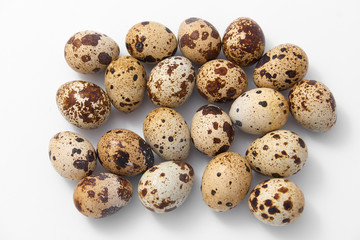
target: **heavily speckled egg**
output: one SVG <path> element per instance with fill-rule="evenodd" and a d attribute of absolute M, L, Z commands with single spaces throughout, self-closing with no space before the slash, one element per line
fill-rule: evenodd
<path fill-rule="evenodd" d="M 104 168 L 113 173 L 124 176 L 134 176 L 141 173 L 145 171 L 149 168 L 153 166 L 154 162 L 154 157 L 150 147 L 140 136 L 133 132 L 129 130 L 123 129 L 113 129 L 104 134 L 99 140 L 97 145 L 97 149 L 98 155 L 100 162 Z"/>
<path fill-rule="evenodd" d="M 191 138 L 195 147 L 201 152 L 209 156 L 214 156 L 223 152 L 227 151 L 230 147 L 233 141 L 234 137 L 234 131 L 230 117 L 220 108 L 216 106 L 212 105 L 205 105 L 200 108 L 196 112 L 192 119 L 191 126 Z"/>
<path fill-rule="evenodd" d="M 152 102 L 156 105 L 163 107 L 169 107 L 173 108 L 181 105 L 189 98 L 193 91 L 195 84 L 195 71 L 192 65 L 191 61 L 184 57 L 175 56 L 163 60 L 154 67 L 150 72 L 147 84 L 147 91 L 150 98 Z"/>
<path fill-rule="evenodd" d="M 71 132 L 67 131 L 65 132 L 60 132 L 54 135 L 50 140 L 49 147 L 49 157 L 54 168 L 61 176 L 71 180 L 80 180 L 85 177 L 92 174 L 96 167 L 96 153 L 94 148 L 90 142 L 85 138 L 78 134 Z"/>
<path fill-rule="evenodd" d="M 100 173 L 100 174 L 89 176 L 81 180 L 76 187 L 73 194 L 73 200 L 76 208 L 84 215 L 91 218 L 101 218 L 109 216 L 119 211 L 121 207 L 126 206 L 132 198 L 133 190 L 131 182 L 124 178 L 110 173 Z"/>
<path fill-rule="evenodd" d="M 107 69 L 105 73 L 105 89 L 111 101 L 115 108 L 122 112 L 130 112 L 134 110 L 139 107 L 143 100 L 145 94 L 146 86 L 146 72 L 142 64 L 136 59 L 130 56 L 122 56 L 111 62 Z"/>
<path fill-rule="evenodd" d="M 245 73 L 242 68 L 227 60 L 217 59 L 205 63 L 202 65 L 198 72 L 196 79 L 196 85 L 198 90 L 201 95 L 205 97 L 208 101 L 213 102 L 223 102 L 230 101 L 235 99 L 239 96 L 246 90 L 247 86 L 247 77 Z"/>
<path fill-rule="evenodd" d="M 249 18 L 241 17 L 232 22 L 227 28 L 223 37 L 222 41 L 222 45 L 223 51 L 227 59 L 241 66 L 248 66 L 253 64 L 258 61 L 261 57 L 264 51 L 265 47 L 265 38 L 261 28 L 255 21 Z"/>
<path fill-rule="evenodd" d="M 167 161 L 154 166 L 146 171 L 142 176 L 139 182 L 138 189 L 138 195 L 142 204 L 148 209 L 157 213 L 162 213 L 171 211 L 181 206 L 189 195 L 191 191 L 194 179 L 194 173 L 193 169 L 189 164 L 182 161 Z"/>
<path fill-rule="evenodd" d="M 253 75 L 254 82 L 257 87 L 264 87 L 271 88 L 275 89 L 279 91 L 288 89 L 294 85 L 295 83 L 304 78 L 307 72 L 308 68 L 308 59 L 306 53 L 299 47 L 293 44 L 282 44 L 270 50 L 266 53 L 261 58 L 256 65 Z"/>
<path fill-rule="evenodd" d="M 202 177 L 201 188 L 202 196 L 205 203 L 213 210 L 219 212 L 227 211 L 238 205 L 245 197 L 249 190 L 252 179 L 252 174 L 250 166 L 247 162 L 246 159 L 237 153 L 231 152 L 225 152 L 214 157 L 208 164 Z"/>
<path fill-rule="evenodd" d="M 303 212 L 305 204 L 304 196 L 300 188 L 294 183 L 286 179 L 278 178 L 273 178 L 257 185 L 252 191 L 249 196 L 248 203 L 250 210 L 257 219 L 264 223 L 275 226 L 283 226 L 294 222 Z"/>
<path fill-rule="evenodd" d="M 318 81 L 312 80 L 302 80 L 293 86 L 289 93 L 289 99 L 290 109 L 293 116 L 297 122 L 306 128 L 312 131 L 319 132 L 324 132 L 328 131 L 335 125 L 337 117 L 336 104 L 335 99 L 332 93 L 329 88 L 322 83 Z"/>
<path fill-rule="evenodd" d="M 144 21 L 133 26 L 128 32 L 126 36 L 126 47 L 130 55 L 142 61 L 150 63 L 155 63 L 160 61 L 175 54 L 177 49 L 177 40 L 175 35 L 170 29 L 159 23 L 150 21 Z"/>
<path fill-rule="evenodd" d="M 169 108 L 162 108 L 153 109 L 147 116 L 144 121 L 143 126 L 143 131 L 144 137 L 146 141 L 157 154 L 161 157 L 167 160 L 185 160 L 188 156 L 190 152 L 190 132 L 187 124 L 182 116 L 177 112 L 173 109 Z"/>
<path fill-rule="evenodd" d="M 231 107 L 229 114 L 234 124 L 241 130 L 247 133 L 254 134 L 263 134 L 281 128 L 286 123 L 289 116 L 289 106 L 285 97 L 279 92 L 273 89 L 267 88 L 257 88 L 245 92 L 234 101 Z"/>
<path fill-rule="evenodd" d="M 115 41 L 106 35 L 104 34 L 92 31 L 83 31 L 75 34 L 69 39 L 65 46 L 64 54 L 66 61 L 71 68 L 76 71 L 82 73 L 94 73 L 98 72 L 103 71 L 112 60 L 119 56 L 120 51 L 119 47 Z"/>
<path fill-rule="evenodd" d="M 221 38 L 218 32 L 214 26 L 208 22 L 202 19 L 196 18 L 188 18 L 181 23 L 178 31 L 179 47 L 183 55 L 193 62 L 198 64 L 202 64 L 208 61 L 216 58 L 219 54 L 221 50 Z"/>
<path fill-rule="evenodd" d="M 105 91 L 95 84 L 90 82 L 77 80 L 75 81 L 68 82 L 60 86 L 56 94 L 56 100 L 58 108 L 65 119 L 72 124 L 80 128 L 87 129 L 91 129 L 96 128 L 105 123 L 110 116 L 111 104 L 108 96 Z"/>
<path fill-rule="evenodd" d="M 246 159 L 254 170 L 270 177 L 288 177 L 296 173 L 302 169 L 306 162 L 308 155 L 307 146 L 301 137 L 295 133 L 287 130 L 278 130 L 266 134 L 266 135 L 253 141 L 246 152 Z"/>

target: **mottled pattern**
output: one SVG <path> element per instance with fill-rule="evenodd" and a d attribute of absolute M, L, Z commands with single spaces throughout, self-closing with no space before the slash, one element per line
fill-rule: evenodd
<path fill-rule="evenodd" d="M 64 54 L 66 61 L 71 68 L 76 71 L 82 73 L 94 73 L 98 72 L 103 71 L 112 60 L 119 56 L 120 51 L 119 47 L 115 41 L 109 37 L 104 34 L 92 31 L 83 31 L 75 34 L 68 40 L 65 46 Z"/>
<path fill-rule="evenodd" d="M 194 172 L 192 167 L 188 163 L 177 161 L 165 161 L 147 170 L 142 176 L 139 182 L 138 189 L 138 195 L 141 202 L 148 210 L 158 213 L 162 213 L 171 211 L 181 206 L 189 195 L 191 191 L 194 179 Z"/>
<path fill-rule="evenodd" d="M 60 86 L 56 94 L 56 103 L 61 113 L 68 122 L 80 128 L 87 129 L 91 129 L 96 128 L 105 123 L 110 116 L 111 104 L 109 98 L 105 92 L 105 91 L 95 84 L 85 81 L 71 81 Z"/>
<path fill-rule="evenodd" d="M 97 148 L 98 156 L 103 167 L 109 171 L 116 174 L 124 176 L 134 176 L 141 173 L 145 171 L 149 168 L 153 166 L 154 162 L 154 157 L 150 147 L 142 138 L 135 133 L 129 130 L 123 129 L 113 129 L 104 134 L 100 139 L 98 143 Z"/>
<path fill-rule="evenodd" d="M 157 64 L 151 71 L 147 83 L 147 92 L 151 100 L 155 105 L 163 107 L 168 107 L 172 108 L 177 107 L 181 105 L 189 98 L 193 91 L 195 84 L 195 71 L 192 65 L 191 61 L 184 57 L 175 56 L 166 59 Z"/>
<path fill-rule="evenodd" d="M 279 91 L 288 89 L 294 85 L 295 83 L 304 78 L 307 72 L 308 68 L 308 59 L 306 53 L 299 47 L 293 44 L 282 44 L 268 51 L 264 55 L 259 61 L 256 66 L 254 70 L 253 76 L 254 82 L 258 87 L 265 87 L 275 89 Z"/>
<path fill-rule="evenodd" d="M 254 170 L 270 177 L 289 177 L 301 170 L 305 165 L 308 155 L 308 150 L 306 144 L 300 136 L 293 132 L 286 130 L 278 130 L 266 134 L 262 137 L 255 140 L 249 147 L 246 152 L 246 158 L 247 160 Z"/>
<path fill-rule="evenodd" d="M 79 212 L 88 217 L 93 218 L 103 218 L 111 215 L 117 212 L 122 207 L 127 205 L 132 198 L 133 190 L 131 182 L 124 178 L 110 173 L 100 173 L 100 174 L 89 176 L 81 180 L 75 188 L 73 196 L 74 203 Z"/>
<path fill-rule="evenodd" d="M 335 99 L 329 88 L 322 83 L 318 81 L 312 80 L 302 80 L 292 87 L 289 93 L 289 99 L 290 109 L 293 116 L 299 124 L 308 129 L 312 131 L 319 132 L 324 132 L 328 131 L 335 125 L 337 117 L 336 104 Z"/>
<path fill-rule="evenodd" d="M 261 57 L 264 51 L 265 47 L 265 38 L 261 28 L 253 19 L 241 17 L 233 21 L 227 28 L 223 37 L 222 41 L 222 45 L 223 51 L 227 59 L 241 66 L 248 66 L 253 64 L 258 61 Z"/>
<path fill-rule="evenodd" d="M 248 204 L 250 210 L 257 219 L 264 223 L 275 226 L 283 226 L 294 222 L 303 212 L 305 204 L 304 196 L 300 188 L 294 183 L 286 179 L 273 178 L 273 179 L 268 180 L 261 183 L 256 186 L 249 195 Z"/>
<path fill-rule="evenodd" d="M 281 128 L 286 123 L 289 116 L 289 106 L 285 97 L 279 92 L 273 89 L 267 88 L 257 88 L 245 92 L 234 101 L 231 107 L 229 114 L 233 122 L 240 130 L 252 134 L 263 134 Z"/>
<path fill-rule="evenodd" d="M 235 207 L 244 199 L 250 188 L 252 179 L 252 174 L 250 166 L 246 160 L 246 159 L 237 153 L 231 152 L 225 152 L 214 157 L 208 164 L 202 176 L 201 189 L 203 200 L 211 209 L 218 212 L 227 211 Z"/>
<path fill-rule="evenodd" d="M 161 157 L 167 160 L 185 160 L 188 156 L 190 152 L 190 148 L 191 144 L 190 139 L 190 132 L 188 126 L 183 117 L 179 113 L 174 110 L 170 108 L 162 108 L 153 109 L 147 116 L 144 121 L 143 126 L 143 131 L 144 137 L 146 141 L 157 154 Z"/>
<path fill-rule="evenodd" d="M 215 59 L 219 54 L 221 50 L 221 38 L 218 32 L 214 26 L 208 22 L 202 19 L 196 18 L 190 18 L 185 20 L 181 23 L 178 31 L 179 47 L 183 55 L 193 62 L 198 64 L 202 64 L 208 61 Z"/>
<path fill-rule="evenodd" d="M 115 60 L 110 63 L 106 70 L 105 75 L 105 88 L 111 101 L 115 108 L 122 112 L 130 112 L 134 110 L 140 106 L 143 100 L 145 94 L 146 86 L 146 72 L 142 64 L 136 59 L 130 56 L 121 56 Z"/>
<path fill-rule="evenodd" d="M 208 101 L 213 102 L 224 102 L 231 101 L 235 99 L 239 96 L 246 90 L 248 81 L 245 73 L 242 68 L 227 60 L 216 59 L 205 63 L 202 65 L 198 72 L 196 79 L 196 84 L 197 88 L 201 95 L 205 97 Z"/>

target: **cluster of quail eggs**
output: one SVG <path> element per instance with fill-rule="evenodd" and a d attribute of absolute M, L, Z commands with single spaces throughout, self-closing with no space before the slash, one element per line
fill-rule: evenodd
<path fill-rule="evenodd" d="M 177 38 L 169 28 L 157 22 L 145 21 L 134 25 L 126 34 L 126 48 L 131 56 L 119 56 L 120 49 L 117 43 L 107 35 L 93 31 L 84 31 L 74 34 L 65 45 L 65 59 L 69 66 L 77 72 L 88 74 L 104 71 L 105 90 L 93 83 L 86 81 L 71 81 L 60 86 L 56 94 L 56 103 L 63 117 L 74 126 L 84 129 L 94 129 L 105 123 L 110 116 L 111 104 L 119 111 L 129 113 L 137 109 L 141 104 L 146 94 L 157 107 L 146 116 L 143 123 L 143 137 L 127 129 L 112 129 L 101 136 L 95 150 L 90 141 L 76 133 L 68 131 L 56 133 L 51 139 L 49 146 L 49 158 L 56 171 L 63 177 L 79 182 L 74 191 L 73 198 L 76 208 L 87 217 L 98 218 L 109 216 L 128 204 L 133 196 L 133 185 L 125 178 L 142 174 L 138 184 L 138 197 L 145 208 L 157 213 L 169 212 L 181 206 L 191 192 L 194 180 L 194 170 L 186 161 L 192 145 L 203 154 L 212 157 L 202 174 L 201 191 L 204 203 L 216 212 L 227 211 L 235 207 L 245 198 L 249 191 L 248 204 L 250 210 L 256 218 L 265 223 L 276 226 L 286 225 L 295 221 L 303 212 L 305 203 L 304 195 L 297 185 L 286 178 L 300 171 L 307 161 L 308 150 L 304 140 L 297 134 L 289 130 L 281 129 L 287 121 L 290 113 L 299 124 L 312 131 L 323 132 L 330 130 L 336 122 L 336 103 L 331 92 L 322 82 L 304 79 L 309 67 L 307 55 L 301 48 L 293 44 L 281 44 L 265 52 L 265 37 L 259 25 L 253 19 L 241 17 L 233 21 L 227 28 L 222 38 L 212 24 L 200 18 L 188 18 L 180 24 Z M 198 108 L 189 127 L 183 117 L 174 108 L 186 103 L 195 86 L 200 94 L 211 103 Z M 241 131 L 259 136 L 248 148 L 244 156 L 228 151 L 234 140 L 235 134 L 234 125 Z M 255 64 L 253 79 L 257 88 L 247 90 L 248 78 L 242 68 Z M 253 170 L 270 178 L 260 183 L 250 191 Z M 229 114 L 214 104 L 230 101 L 232 105 Z M 93 174 L 98 160 L 107 172 Z M 154 64 L 148 77 L 143 64 Z M 154 166 L 154 152 L 164 161 Z M 226 59 L 217 59 L 222 48 Z M 288 99 L 280 91 L 290 89 Z M 179 46 L 183 56 L 174 56 Z M 194 64 L 201 65 L 196 73 Z"/>

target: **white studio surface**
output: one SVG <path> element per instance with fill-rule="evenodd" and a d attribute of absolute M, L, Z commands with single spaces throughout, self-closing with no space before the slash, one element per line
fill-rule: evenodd
<path fill-rule="evenodd" d="M 0 96 L 1 102 L 1 148 L 0 203 L 1 207 L 0 228 L 0 239 L 201 239 L 337 239 L 360 240 L 360 209 L 359 205 L 360 190 L 358 176 L 360 161 L 358 152 L 360 131 L 358 125 L 360 100 L 359 95 L 360 84 L 359 65 L 360 46 L 359 42 L 360 2 L 355 0 L 333 1 L 189 1 L 185 0 L 177 2 L 165 1 L 46 1 L 42 0 L 24 1 L 3 0 L 0 4 L 0 50 L 2 92 Z M 187 162 L 193 166 L 195 173 L 195 181 L 191 194 L 182 206 L 174 211 L 162 215 L 151 212 L 142 206 L 137 195 L 137 186 L 140 176 L 129 178 L 134 188 L 132 202 L 117 213 L 109 217 L 101 219 L 89 219 L 79 213 L 73 204 L 72 195 L 77 183 L 60 177 L 53 168 L 48 157 L 48 142 L 54 134 L 61 131 L 73 131 L 89 139 L 95 147 L 102 134 L 111 129 L 122 128 L 131 130 L 142 136 L 142 124 L 147 114 L 156 107 L 146 95 L 143 104 L 131 114 L 120 113 L 114 107 L 107 123 L 94 130 L 83 130 L 71 125 L 61 115 L 55 103 L 56 91 L 61 84 L 73 80 L 85 80 L 93 82 L 104 88 L 103 73 L 88 75 L 76 73 L 66 63 L 64 57 L 64 47 L 67 40 L 76 32 L 89 29 L 105 33 L 119 43 L 121 56 L 128 55 L 125 45 L 126 32 L 135 24 L 147 20 L 162 23 L 176 34 L 180 23 L 187 18 L 194 17 L 205 19 L 214 25 L 222 36 L 227 26 L 235 19 L 244 16 L 252 18 L 261 26 L 266 38 L 266 51 L 282 43 L 293 43 L 305 50 L 309 59 L 309 69 L 306 78 L 320 81 L 329 87 L 336 99 L 338 118 L 335 127 L 326 133 L 313 133 L 303 128 L 291 117 L 283 128 L 296 132 L 303 138 L 309 148 L 309 158 L 304 168 L 290 179 L 300 187 L 305 195 L 306 203 L 302 216 L 293 224 L 283 227 L 274 227 L 263 224 L 252 215 L 247 206 L 247 197 L 235 208 L 227 212 L 215 213 L 202 201 L 200 187 L 202 174 L 210 158 L 198 152 L 193 146 Z M 182 114 L 189 125 L 195 110 L 208 103 L 194 88 L 193 95 L 185 104 L 175 110 Z M 230 150 L 244 155 L 250 143 L 258 137 L 243 133 L 236 129 L 234 142 Z M 268 178 L 254 172 L 251 188 Z M 251 67 L 244 68 L 249 80 L 248 90 L 254 87 Z M 228 112 L 232 103 L 215 104 Z M 104 171 L 99 163 L 96 172 Z M 146 65 L 147 74 L 152 66 Z M 156 156 L 156 163 L 163 161 Z M 182 55 L 179 49 L 176 55 Z M 219 58 L 225 58 L 222 52 Z"/>

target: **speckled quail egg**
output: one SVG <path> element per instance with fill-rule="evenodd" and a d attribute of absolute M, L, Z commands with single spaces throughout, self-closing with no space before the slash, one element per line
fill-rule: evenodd
<path fill-rule="evenodd" d="M 257 185 L 252 191 L 249 196 L 248 203 L 250 210 L 257 219 L 264 223 L 275 226 L 283 226 L 294 222 L 303 212 L 305 204 L 304 196 L 300 188 L 294 183 L 289 180 L 280 178 L 273 178 Z"/>
<path fill-rule="evenodd" d="M 191 126 L 191 138 L 195 147 L 201 152 L 209 156 L 214 156 L 223 152 L 227 151 L 230 147 L 233 141 L 234 137 L 234 131 L 230 117 L 220 108 L 214 105 L 205 105 L 198 109 L 192 119 Z"/>
<path fill-rule="evenodd" d="M 150 147 L 140 136 L 130 130 L 122 129 L 113 129 L 104 134 L 98 141 L 97 148 L 98 155 L 100 162 L 104 168 L 113 173 L 124 176 L 134 176 L 143 172 L 154 165 L 154 157 Z"/>
<path fill-rule="evenodd" d="M 98 72 L 103 71 L 112 60 L 119 56 L 120 51 L 119 47 L 115 41 L 106 35 L 104 34 L 93 31 L 87 31 L 89 30 L 75 33 L 66 43 L 64 53 L 66 61 L 71 68 L 76 71 L 82 73 L 94 73 Z"/>
<path fill-rule="evenodd" d="M 308 59 L 306 53 L 299 47 L 293 44 L 282 44 L 270 50 L 266 53 L 261 58 L 256 65 L 253 75 L 254 82 L 257 87 L 264 87 L 271 88 L 275 89 L 279 91 L 288 89 L 294 85 L 295 83 L 304 78 L 307 72 L 308 68 Z"/>
<path fill-rule="evenodd" d="M 227 28 L 223 37 L 222 41 L 222 45 L 223 51 L 227 59 L 241 66 L 248 66 L 253 64 L 257 62 L 261 57 L 264 51 L 265 47 L 265 38 L 262 30 L 258 24 L 253 20 L 249 18 L 241 17 L 232 22 Z"/>
<path fill-rule="evenodd" d="M 60 132 L 56 134 L 50 139 L 49 148 L 49 157 L 53 166 L 58 173 L 63 177 L 72 180 L 80 180 L 85 177 L 92 174 L 96 167 L 96 153 L 94 148 L 90 142 L 85 138 L 73 132 L 66 131 L 64 132 Z"/>
<path fill-rule="evenodd" d="M 73 196 L 75 207 L 84 215 L 91 218 L 103 218 L 111 215 L 119 211 L 121 207 L 126 206 L 132 198 L 133 190 L 131 182 L 124 178 L 110 173 L 102 173 L 86 177 L 79 182 L 74 191 Z"/>
<path fill-rule="evenodd" d="M 225 152 L 214 157 L 208 164 L 202 176 L 201 189 L 203 200 L 211 209 L 218 212 L 227 211 L 238 205 L 245 197 L 249 190 L 252 179 L 252 174 L 250 166 L 247 162 L 246 159 L 237 153 L 231 152 Z"/>
<path fill-rule="evenodd" d="M 128 32 L 126 36 L 126 47 L 130 55 L 142 61 L 150 63 L 156 63 L 168 57 L 172 56 L 176 53 L 177 47 L 177 40 L 175 35 L 170 29 L 163 25 L 159 23 L 151 21 L 144 21 L 133 26 Z"/>
<path fill-rule="evenodd" d="M 77 127 L 85 129 L 91 129 L 96 128 L 105 123 L 110 116 L 111 104 L 108 95 L 97 85 L 93 83 L 85 81 L 76 80 L 76 81 L 67 82 L 59 87 L 56 94 L 56 103 L 61 113 L 66 120 Z"/>
<path fill-rule="evenodd" d="M 246 159 L 254 170 L 270 177 L 288 177 L 296 173 L 302 169 L 306 162 L 308 155 L 307 146 L 301 137 L 295 133 L 287 130 L 278 130 L 265 134 L 264 136 L 253 141 L 246 152 Z"/>
<path fill-rule="evenodd" d="M 138 195 L 141 202 L 144 206 L 151 211 L 158 213 L 162 213 L 171 211 L 181 206 L 189 195 L 191 191 L 194 179 L 194 172 L 192 167 L 188 163 L 181 161 L 166 161 L 152 167 L 145 172 L 140 179 L 138 187 Z"/>
<path fill-rule="evenodd" d="M 122 112 L 130 112 L 134 110 L 139 107 L 143 100 L 145 94 L 146 86 L 146 72 L 142 64 L 136 59 L 130 56 L 122 56 L 111 62 L 107 69 L 105 73 L 105 89 L 111 101 L 115 108 Z"/>
<path fill-rule="evenodd" d="M 196 85 L 198 90 L 201 95 L 205 97 L 208 101 L 213 102 L 223 102 L 230 101 L 235 99 L 239 96 L 246 90 L 247 86 L 247 77 L 245 73 L 242 68 L 227 60 L 220 59 L 216 59 L 205 63 L 202 65 L 198 72 L 196 79 Z"/>
<path fill-rule="evenodd" d="M 302 80 L 293 86 L 289 93 L 289 98 L 290 110 L 292 114 L 296 121 L 304 127 L 312 131 L 319 132 L 324 132 L 328 131 L 335 125 L 337 117 L 336 104 L 335 99 L 332 93 L 329 88 L 322 83 L 318 81 L 312 80 Z"/>
<path fill-rule="evenodd" d="M 153 110 L 148 114 L 144 121 L 143 126 L 143 131 L 144 137 L 146 141 L 157 154 L 161 157 L 167 160 L 185 160 L 188 156 L 190 152 L 190 132 L 187 124 L 182 116 L 177 112 L 174 109 L 161 107 Z"/>
<path fill-rule="evenodd" d="M 187 58 L 178 56 L 174 56 L 163 60 L 159 63 L 151 70 L 147 83 L 147 91 L 150 98 L 152 102 L 156 105 L 163 107 L 169 107 L 173 108 L 181 105 L 189 98 L 193 91 L 195 84 L 195 72 L 194 68 L 191 63 Z"/>
<path fill-rule="evenodd" d="M 183 55 L 193 62 L 198 64 L 202 64 L 208 61 L 216 58 L 219 54 L 221 50 L 221 38 L 218 32 L 214 26 L 207 21 L 202 19 L 192 17 L 185 20 L 181 23 L 178 32 L 179 46 L 181 51 Z"/>
<path fill-rule="evenodd" d="M 250 134 L 263 134 L 281 128 L 286 123 L 289 116 L 289 106 L 285 97 L 279 92 L 273 89 L 267 88 L 257 88 L 245 92 L 234 101 L 231 107 L 229 114 L 234 124 L 241 130 Z"/>

